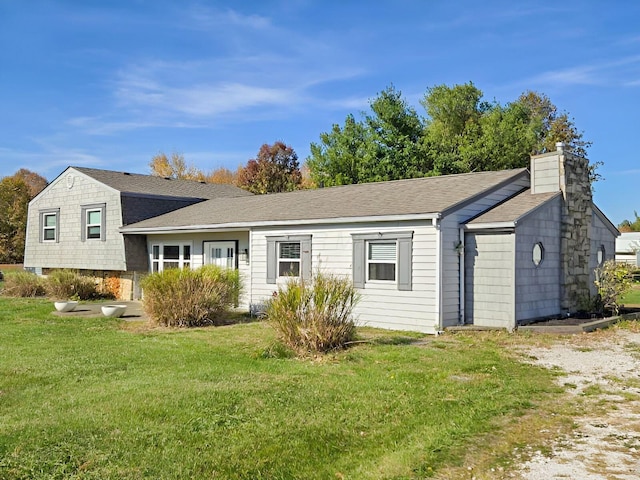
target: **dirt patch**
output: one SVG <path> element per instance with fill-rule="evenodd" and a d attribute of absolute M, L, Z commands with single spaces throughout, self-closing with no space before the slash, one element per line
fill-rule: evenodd
<path fill-rule="evenodd" d="M 577 402 L 583 414 L 575 418 L 576 427 L 572 437 L 559 439 L 550 449 L 550 453 L 534 452 L 531 458 L 522 465 L 518 476 L 526 480 L 571 479 L 594 480 L 637 480 L 640 476 L 640 333 L 616 329 L 596 334 L 580 335 L 566 338 L 549 346 L 531 347 L 525 351 L 533 363 L 559 371 L 558 382 L 568 388 L 571 401 Z"/>

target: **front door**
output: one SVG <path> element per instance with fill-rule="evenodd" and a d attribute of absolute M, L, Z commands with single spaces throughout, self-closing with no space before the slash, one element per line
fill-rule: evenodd
<path fill-rule="evenodd" d="M 212 264 L 227 268 L 236 268 L 236 241 L 212 241 L 210 242 L 204 242 L 205 262 L 208 264 Z"/>

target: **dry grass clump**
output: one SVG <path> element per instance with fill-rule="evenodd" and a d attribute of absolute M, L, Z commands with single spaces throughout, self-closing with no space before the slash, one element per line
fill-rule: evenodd
<path fill-rule="evenodd" d="M 184 269 L 170 269 L 147 276 L 142 282 L 142 287 L 144 291 L 144 309 L 151 321 L 159 325 L 175 327 L 194 327 L 215 324 L 221 314 L 237 304 L 241 288 L 240 276 L 237 270 L 227 269 L 212 265 L 207 265 L 196 270 Z"/>
<path fill-rule="evenodd" d="M 355 338 L 355 325 L 353 317 L 353 310 L 360 297 L 349 279 L 318 272 L 310 283 L 298 278 L 292 279 L 274 295 L 267 305 L 266 315 L 270 323 L 275 329 L 283 343 L 299 354 L 325 352 L 343 347 Z"/>
<path fill-rule="evenodd" d="M 4 282 L 2 291 L 3 295 L 13 297 L 32 297 L 43 296 L 45 293 L 45 287 L 43 278 L 33 273 L 25 271 L 16 271 L 7 271 L 4 275 Z"/>
<path fill-rule="evenodd" d="M 45 288 L 47 295 L 53 298 L 65 300 L 71 298 L 82 300 L 88 300 L 98 297 L 97 287 L 95 282 L 92 278 L 82 275 L 77 271 L 68 269 L 52 270 L 47 277 L 45 283 Z"/>

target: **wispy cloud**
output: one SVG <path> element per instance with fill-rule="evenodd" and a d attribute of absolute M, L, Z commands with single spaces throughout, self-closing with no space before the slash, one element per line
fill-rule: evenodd
<path fill-rule="evenodd" d="M 58 174 L 62 169 L 70 165 L 79 166 L 90 166 L 92 167 L 105 166 L 106 162 L 98 157 L 76 149 L 61 149 L 52 147 L 36 151 L 19 150 L 4 148 L 0 148 L 0 156 L 11 161 L 15 165 L 14 169 L 26 168 L 41 174 L 50 179 L 52 175 Z"/>
<path fill-rule="evenodd" d="M 640 76 L 640 54 L 617 59 L 600 61 L 589 64 L 547 71 L 527 79 L 520 83 L 528 85 L 553 86 L 591 85 L 596 86 L 636 86 L 638 76 Z"/>

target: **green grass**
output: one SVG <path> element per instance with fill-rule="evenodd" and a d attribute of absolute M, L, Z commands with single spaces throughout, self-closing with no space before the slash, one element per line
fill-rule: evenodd
<path fill-rule="evenodd" d="M 640 285 L 634 283 L 632 290 L 622 297 L 621 303 L 625 305 L 640 305 Z"/>
<path fill-rule="evenodd" d="M 486 336 L 482 341 L 462 335 L 412 344 L 410 335 L 366 330 L 373 342 L 360 344 L 346 351 L 317 359 L 273 358 L 262 353 L 273 350 L 274 334 L 264 322 L 186 330 L 152 329 L 114 319 L 63 318 L 52 315 L 50 301 L 0 298 L 0 479 L 155 479 L 210 478 L 233 479 L 429 478 L 441 469 L 462 465 L 468 445 L 484 448 L 483 436 L 502 436 L 505 419 L 527 414 L 536 403 L 545 403 L 560 391 L 553 385 L 551 372 L 515 361 L 499 343 Z"/>

